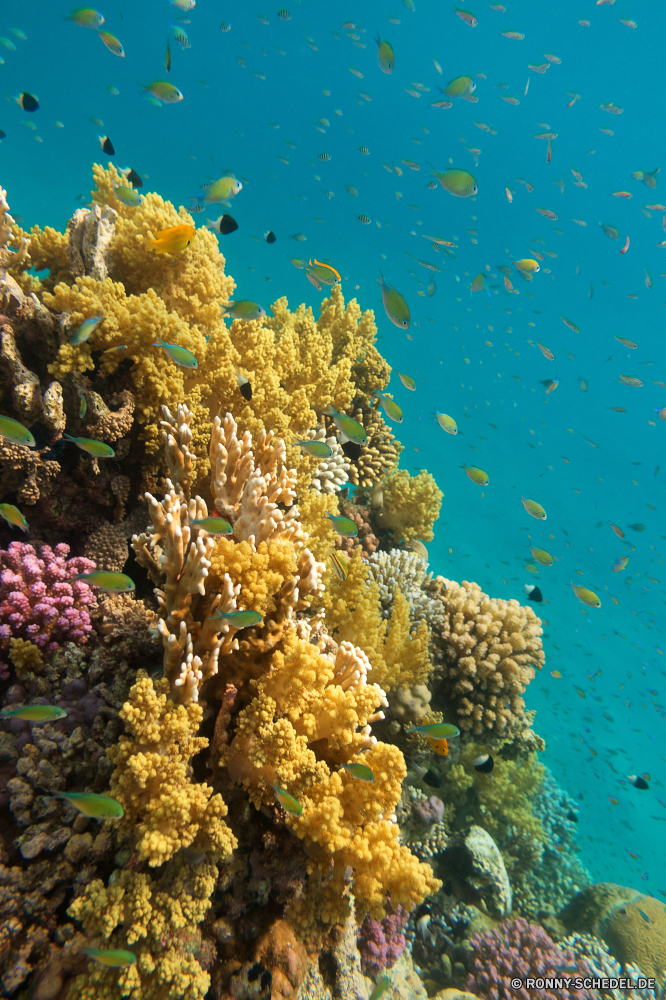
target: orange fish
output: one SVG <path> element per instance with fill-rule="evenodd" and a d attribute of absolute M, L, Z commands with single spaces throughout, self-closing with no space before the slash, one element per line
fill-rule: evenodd
<path fill-rule="evenodd" d="M 167 229 L 157 233 L 155 240 L 147 240 L 145 245 L 147 249 L 151 249 L 158 254 L 170 252 L 178 252 L 184 250 L 189 244 L 194 237 L 196 231 L 195 227 L 188 225 L 179 225 Z"/>
<path fill-rule="evenodd" d="M 449 753 L 449 748 L 447 739 L 436 739 L 429 737 L 427 739 L 435 753 L 441 756 L 447 756 Z"/>
<path fill-rule="evenodd" d="M 630 242 L 630 237 L 627 235 L 625 246 L 623 248 L 620 252 L 621 255 L 625 254 L 629 248 Z"/>

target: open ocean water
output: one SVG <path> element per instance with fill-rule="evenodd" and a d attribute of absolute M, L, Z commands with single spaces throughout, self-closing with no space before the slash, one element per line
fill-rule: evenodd
<path fill-rule="evenodd" d="M 456 13 L 455 3 L 425 0 L 284 1 L 289 18 L 278 17 L 278 0 L 202 1 L 185 11 L 160 0 L 104 3 L 105 28 L 123 42 L 125 58 L 115 56 L 92 30 L 65 20 L 66 4 L 29 1 L 2 7 L 0 181 L 21 224 L 64 228 L 73 211 L 89 200 L 92 162 L 107 162 L 97 135 L 112 139 L 116 166 L 131 166 L 144 177 L 144 187 L 186 207 L 202 183 L 228 170 L 244 182 L 230 209 L 239 231 L 218 238 L 241 297 L 269 305 L 280 296 L 318 308 L 322 297 L 288 258 L 329 260 L 343 276 L 343 294 L 376 312 L 380 350 L 394 368 L 417 380 L 412 394 L 394 376 L 390 388 L 404 412 L 402 466 L 431 471 L 446 496 L 429 555 L 432 572 L 478 582 L 490 595 L 525 600 L 526 582 L 542 589 L 547 662 L 526 694 L 548 748 L 542 759 L 579 805 L 581 859 L 597 879 L 617 881 L 656 895 L 666 888 L 663 848 L 666 827 L 664 596 L 666 425 L 657 411 L 666 405 L 666 364 L 663 350 L 666 174 L 655 173 L 653 188 L 631 174 L 653 172 L 664 163 L 663 105 L 665 5 L 654 0 L 506 0 L 506 5 L 460 0 L 457 8 L 479 20 L 474 27 Z M 431 165 L 469 170 L 479 186 L 476 198 L 458 198 L 430 184 Z M 410 336 L 388 322 L 376 281 L 380 271 L 410 304 Z M 453 99 L 451 108 L 435 108 L 449 80 L 471 75 L 477 102 Z M 183 91 L 182 102 L 156 107 L 141 87 L 165 78 Z M 377 61 L 377 34 L 395 49 L 395 71 L 383 74 Z M 540 269 L 528 283 L 511 263 L 537 251 Z M 530 543 L 551 552 L 555 564 L 530 573 Z M 596 592 L 602 607 L 587 607 L 576 598 L 570 582 Z M 490 484 L 479 488 L 461 470 L 463 462 L 486 470 Z M 446 435 L 434 420 L 435 409 L 455 417 L 458 436 Z M 535 520 L 522 508 L 521 494 L 544 505 L 547 521 Z M 22 91 L 38 96 L 39 110 L 27 114 L 13 101 Z M 636 790 L 625 776 L 649 773 L 649 790 Z M 168 22 L 184 28 L 191 48 L 180 46 Z M 449 257 L 423 235 L 456 243 Z M 471 293 L 470 284 L 482 272 L 489 290 Z M 543 132 L 556 133 L 549 163 Z M 167 39 L 173 60 L 168 78 L 164 67 Z M 509 292 L 498 265 L 511 267 Z M 543 381 L 560 379 L 548 394 Z"/>

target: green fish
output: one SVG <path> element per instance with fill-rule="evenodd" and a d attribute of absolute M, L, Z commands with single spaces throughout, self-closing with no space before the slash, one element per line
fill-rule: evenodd
<path fill-rule="evenodd" d="M 476 85 L 472 78 L 468 76 L 460 76 L 450 81 L 444 89 L 440 88 L 441 92 L 445 93 L 448 97 L 460 97 L 466 94 L 470 94 L 476 89 Z"/>
<path fill-rule="evenodd" d="M 327 511 L 324 513 L 329 519 L 336 531 L 344 537 L 352 538 L 358 536 L 358 525 L 350 518 L 342 516 L 336 516 Z"/>
<path fill-rule="evenodd" d="M 470 292 L 475 293 L 481 291 L 485 291 L 490 299 L 491 295 L 486 283 L 485 274 L 482 272 L 475 277 L 470 286 Z"/>
<path fill-rule="evenodd" d="M 108 593 L 116 594 L 123 593 L 134 590 L 136 586 L 129 576 L 119 572 L 109 571 L 97 570 L 92 572 L 74 575 L 71 579 L 85 581 L 88 585 L 96 587 Z"/>
<path fill-rule="evenodd" d="M 384 308 L 387 316 L 393 324 L 402 329 L 409 329 L 410 325 L 410 314 L 408 306 L 403 296 L 394 288 L 386 283 L 380 270 L 379 279 L 376 279 L 380 286 Z"/>
<path fill-rule="evenodd" d="M 270 784 L 273 789 L 277 800 L 284 810 L 298 817 L 302 815 L 303 808 L 300 802 L 292 795 L 275 784 Z"/>
<path fill-rule="evenodd" d="M 226 306 L 221 307 L 224 315 L 229 316 L 233 319 L 255 320 L 267 316 L 266 311 L 262 306 L 250 300 L 229 301 Z"/>
<path fill-rule="evenodd" d="M 99 325 L 104 321 L 105 317 L 100 315 L 87 318 L 72 335 L 70 339 L 70 344 L 77 345 L 87 341 Z"/>
<path fill-rule="evenodd" d="M 437 740 L 450 738 L 460 736 L 460 731 L 454 724 L 440 723 L 433 723 L 412 727 L 404 731 L 408 734 L 413 733 L 418 733 L 428 738 Z"/>
<path fill-rule="evenodd" d="M 0 435 L 13 443 L 31 447 L 35 447 L 35 439 L 29 430 L 17 421 L 9 417 L 0 415 Z"/>
<path fill-rule="evenodd" d="M 82 948 L 83 954 L 103 965 L 112 968 L 124 968 L 136 963 L 136 957 L 132 952 L 124 950 L 102 950 Z"/>
<path fill-rule="evenodd" d="M 121 818 L 124 814 L 121 804 L 112 797 L 94 793 L 74 793 L 55 792 L 43 798 L 48 799 L 57 798 L 68 802 L 76 808 L 84 815 L 91 818 Z"/>
<path fill-rule="evenodd" d="M 468 171 L 451 168 L 439 173 L 433 167 L 433 174 L 439 181 L 442 187 L 451 194 L 457 197 L 466 198 L 476 195 L 478 192 L 478 186 L 473 176 Z"/>
<path fill-rule="evenodd" d="M 302 269 L 307 267 L 306 261 L 304 259 L 292 258 L 289 257 L 290 262 L 298 269 Z"/>
<path fill-rule="evenodd" d="M 79 415 L 79 419 L 83 419 L 87 411 L 87 402 L 86 397 L 83 391 L 79 388 L 78 393 L 80 400 Z"/>
<path fill-rule="evenodd" d="M 170 104 L 177 103 L 183 100 L 183 93 L 176 87 L 168 81 L 155 81 L 144 87 L 144 92 L 149 93 L 158 100 L 164 103 Z"/>
<path fill-rule="evenodd" d="M 226 520 L 220 517 L 208 517 L 189 521 L 190 526 L 194 526 L 211 534 L 229 535 L 233 533 L 233 528 Z"/>
<path fill-rule="evenodd" d="M 115 457 L 115 451 L 106 443 L 91 439 L 74 437 L 67 434 L 62 434 L 63 438 L 75 444 L 82 450 L 97 458 L 111 458 Z"/>
<path fill-rule="evenodd" d="M 192 198 L 192 205 L 190 210 L 196 213 L 203 211 L 205 204 L 220 203 L 228 205 L 230 199 L 235 196 L 241 191 L 243 186 L 241 182 L 232 175 L 228 175 L 220 178 L 207 186 L 205 190 Z"/>
<path fill-rule="evenodd" d="M 186 348 L 178 345 L 170 345 L 161 340 L 157 343 L 153 343 L 153 346 L 159 346 L 163 347 L 168 356 L 177 364 L 182 367 L 188 369 L 198 369 L 198 361 L 194 354 Z"/>
<path fill-rule="evenodd" d="M 0 712 L 0 719 L 10 719 L 14 718 L 24 721 L 36 723 L 44 723 L 58 720 L 67 716 L 68 713 L 62 708 L 55 706 L 39 704 L 26 705 L 15 708 L 3 708 Z"/>
<path fill-rule="evenodd" d="M 295 439 L 294 443 L 299 445 L 306 453 L 313 457 L 322 459 L 330 457 L 333 453 L 332 449 L 327 443 L 318 440 L 310 441 L 303 441 L 299 439 Z"/>
<path fill-rule="evenodd" d="M 392 74 L 395 62 L 394 51 L 390 43 L 385 40 L 380 40 L 379 34 L 375 40 L 378 46 L 378 50 L 377 54 L 380 67 L 383 73 L 388 74 Z"/>
<path fill-rule="evenodd" d="M 135 207 L 139 205 L 141 201 L 141 197 L 139 192 L 133 188 L 122 185 L 114 187 L 114 195 L 120 202 L 128 207 Z"/>
<path fill-rule="evenodd" d="M 343 553 L 335 550 L 330 557 L 331 564 L 336 575 L 340 581 L 344 581 L 348 575 L 348 563 L 347 559 Z"/>
<path fill-rule="evenodd" d="M 347 770 L 354 778 L 367 782 L 374 782 L 374 774 L 371 768 L 364 764 L 355 762 L 342 764 L 341 767 Z"/>
<path fill-rule="evenodd" d="M 398 373 L 398 376 L 403 385 L 409 390 L 415 391 L 415 380 L 411 377 L 407 375 L 402 373 Z"/>
<path fill-rule="evenodd" d="M 376 983 L 370 995 L 369 1000 L 378 1000 L 387 990 L 390 984 L 390 979 L 386 976 L 382 976 Z"/>
<path fill-rule="evenodd" d="M 337 412 L 330 404 L 323 412 L 332 417 L 343 441 L 349 441 L 360 446 L 367 445 L 367 435 L 362 425 L 352 417 Z"/>
<path fill-rule="evenodd" d="M 387 416 L 392 420 L 401 424 L 403 420 L 403 412 L 399 405 L 387 394 L 378 391 L 372 394 L 379 399 L 382 407 Z"/>
<path fill-rule="evenodd" d="M 80 26 L 89 27 L 95 29 L 99 28 L 106 20 L 99 11 L 91 8 L 77 8 L 68 15 L 63 15 L 64 19 L 70 20 Z"/>
<path fill-rule="evenodd" d="M 211 616 L 209 620 L 220 619 L 225 621 L 234 628 L 239 629 L 262 624 L 263 620 L 262 615 L 258 612 L 254 610 L 241 610 L 231 612 L 221 613 Z"/>
<path fill-rule="evenodd" d="M 13 505 L 5 503 L 0 505 L 0 517 L 6 520 L 8 524 L 12 525 L 19 528 L 26 533 L 29 533 L 29 526 L 23 514 Z"/>

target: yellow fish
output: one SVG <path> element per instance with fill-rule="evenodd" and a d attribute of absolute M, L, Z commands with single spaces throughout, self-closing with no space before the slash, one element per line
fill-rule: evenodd
<path fill-rule="evenodd" d="M 530 273 L 538 273 L 540 270 L 540 265 L 536 260 L 529 258 L 525 258 L 514 262 L 515 265 L 520 271 Z"/>
<path fill-rule="evenodd" d="M 537 519 L 546 520 L 547 516 L 545 509 L 538 503 L 530 499 L 521 496 L 521 500 L 526 511 L 532 516 Z"/>
<path fill-rule="evenodd" d="M 435 411 L 436 413 L 438 423 L 443 430 L 449 434 L 453 435 L 457 435 L 458 431 L 456 422 L 453 418 L 446 414 Z"/>
<path fill-rule="evenodd" d="M 463 465 L 459 467 L 464 469 L 471 481 L 478 485 L 485 486 L 489 483 L 489 478 L 486 472 L 479 468 Z"/>
<path fill-rule="evenodd" d="M 601 602 L 598 596 L 591 590 L 585 587 L 576 585 L 571 582 L 570 585 L 578 599 L 587 606 L 597 608 L 601 607 Z"/>
<path fill-rule="evenodd" d="M 195 227 L 188 225 L 179 225 L 167 229 L 157 233 L 155 240 L 146 240 L 146 248 L 154 250 L 157 254 L 182 251 L 186 248 L 194 237 L 196 231 Z"/>
<path fill-rule="evenodd" d="M 535 560 L 542 565 L 549 566 L 553 564 L 553 559 L 552 555 L 542 548 L 536 547 L 531 547 L 530 550 Z"/>

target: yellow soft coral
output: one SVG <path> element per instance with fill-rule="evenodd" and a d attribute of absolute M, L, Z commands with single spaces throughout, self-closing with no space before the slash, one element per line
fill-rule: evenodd
<path fill-rule="evenodd" d="M 422 619 L 415 630 L 411 631 L 409 603 L 401 591 L 397 590 L 395 594 L 386 637 L 382 651 L 387 670 L 383 677 L 379 671 L 375 679 L 387 688 L 396 689 L 423 682 L 431 675 L 433 666 L 429 656 L 430 630 L 426 621 Z"/>
<path fill-rule="evenodd" d="M 394 538 L 406 542 L 417 540 L 428 542 L 433 539 L 433 525 L 439 516 L 443 495 L 431 474 L 423 470 L 414 478 L 405 470 L 395 470 L 384 480 L 383 491 L 384 508 L 378 520 L 382 527 L 391 531 Z"/>
<path fill-rule="evenodd" d="M 140 673 L 120 714 L 131 736 L 121 736 L 118 744 L 109 749 L 108 754 L 115 766 L 111 781 L 111 793 L 123 806 L 125 813 L 121 828 L 128 832 L 136 830 L 138 855 L 156 867 L 170 858 L 181 848 L 193 845 L 208 849 L 217 857 L 227 858 L 236 846 L 236 840 L 224 821 L 228 810 L 221 797 L 204 783 L 194 784 L 189 776 L 190 759 L 208 745 L 208 739 L 195 736 L 204 713 L 198 704 L 178 705 L 167 699 L 168 682 L 163 680 L 155 686 L 147 675 Z"/>

